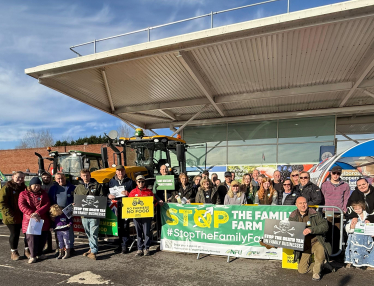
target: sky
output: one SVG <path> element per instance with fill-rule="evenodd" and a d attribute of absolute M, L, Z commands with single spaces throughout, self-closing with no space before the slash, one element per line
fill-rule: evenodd
<path fill-rule="evenodd" d="M 24 74 L 24 69 L 76 57 L 68 48 L 81 43 L 200 15 L 260 2 L 260 0 L 135 0 L 102 0 L 74 0 L 55 1 L 45 0 L 32 1 L 26 0 L 14 0 L 10 1 L 0 1 L 0 149 L 14 149 L 28 131 L 46 129 L 50 130 L 56 140 L 73 139 L 93 135 L 101 135 L 119 127 L 121 121 L 114 117 L 39 84 L 37 80 Z M 287 8 L 287 0 L 280 0 L 276 2 L 217 15 L 214 19 L 214 27 L 285 13 Z M 206 18 L 151 31 L 151 40 L 163 38 L 210 28 L 210 19 Z M 141 33 L 116 40 L 107 41 L 97 45 L 98 52 L 147 41 L 147 33 Z M 345 1 L 333 0 L 290 0 L 290 11 L 294 11 Z M 91 46 L 76 49 L 83 55 L 94 53 Z M 170 135 L 172 133 L 169 129 L 155 130 L 158 134 Z"/>

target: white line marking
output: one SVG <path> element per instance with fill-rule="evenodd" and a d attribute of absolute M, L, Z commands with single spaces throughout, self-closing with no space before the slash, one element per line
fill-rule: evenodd
<path fill-rule="evenodd" d="M 66 274 L 53 272 L 47 271 L 41 271 L 30 269 L 28 269 L 22 268 L 22 271 L 29 271 L 41 273 L 46 274 L 46 273 L 51 274 L 59 275 L 64 276 L 71 276 L 70 274 Z M 0 267 L 3 267 L 15 269 L 19 270 L 15 267 L 6 265 L 0 265 Z"/>
<path fill-rule="evenodd" d="M 0 265 L 0 267 L 12 268 L 16 268 L 15 267 L 6 265 Z"/>

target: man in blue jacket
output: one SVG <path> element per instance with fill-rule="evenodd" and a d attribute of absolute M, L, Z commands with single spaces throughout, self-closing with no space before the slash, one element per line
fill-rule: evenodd
<path fill-rule="evenodd" d="M 70 204 L 74 202 L 74 194 L 75 186 L 66 180 L 65 174 L 59 172 L 55 176 L 55 180 L 57 184 L 55 184 L 50 188 L 48 193 L 50 200 L 51 205 L 57 204 L 61 207 L 64 208 Z M 74 251 L 74 232 L 73 227 L 69 227 L 69 237 L 71 253 L 72 255 Z M 58 250 L 58 245 L 55 249 Z M 56 241 L 57 244 L 57 238 Z"/>
<path fill-rule="evenodd" d="M 120 192 L 117 196 L 109 192 L 108 197 L 109 199 L 117 201 L 117 215 L 119 238 L 119 243 L 118 247 L 115 252 L 124 254 L 128 253 L 129 241 L 130 240 L 129 233 L 130 233 L 129 226 L 130 220 L 126 219 L 122 219 L 122 213 L 121 215 L 122 205 L 122 196 L 127 197 L 132 190 L 136 187 L 136 183 L 126 175 L 125 167 L 119 164 L 116 168 L 116 174 L 109 182 L 109 190 L 115 187 L 120 188 Z"/>

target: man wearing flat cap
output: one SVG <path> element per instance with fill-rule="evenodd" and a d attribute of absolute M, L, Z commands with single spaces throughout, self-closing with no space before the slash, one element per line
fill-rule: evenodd
<path fill-rule="evenodd" d="M 118 223 L 119 243 L 118 247 L 114 252 L 119 253 L 125 254 L 130 250 L 128 250 L 130 238 L 129 234 L 130 234 L 129 226 L 130 220 L 126 219 L 122 219 L 122 197 L 117 197 L 109 193 L 108 198 L 117 203 L 117 219 Z M 109 188 L 119 187 L 124 190 L 121 191 L 121 195 L 127 197 L 132 190 L 136 187 L 136 183 L 130 178 L 126 174 L 125 168 L 121 165 L 116 165 L 116 173 L 114 177 L 109 181 Z"/>

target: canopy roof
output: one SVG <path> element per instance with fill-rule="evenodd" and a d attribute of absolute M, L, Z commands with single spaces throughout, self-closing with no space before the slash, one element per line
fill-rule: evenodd
<path fill-rule="evenodd" d="M 229 25 L 75 58 L 27 69 L 25 73 L 37 79 L 40 83 L 128 122 L 146 129 L 181 126 L 194 115 L 194 120 L 190 124 L 209 124 L 227 122 L 250 121 L 330 115 L 345 116 L 374 113 L 374 4 L 372 0 L 355 0 L 346 2 Z"/>

